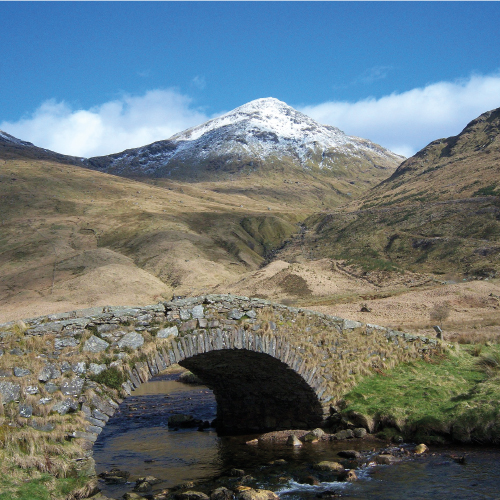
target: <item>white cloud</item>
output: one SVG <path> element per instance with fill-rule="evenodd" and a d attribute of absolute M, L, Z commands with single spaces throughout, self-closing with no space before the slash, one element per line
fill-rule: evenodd
<path fill-rule="evenodd" d="M 369 139 L 400 154 L 410 156 L 433 140 L 458 134 L 469 122 L 484 112 L 500 106 L 500 74 L 485 76 L 475 75 L 467 79 L 451 82 L 439 82 L 405 92 L 388 95 L 378 99 L 369 98 L 354 102 L 326 102 L 321 104 L 300 107 L 301 111 L 324 124 L 329 124 L 340 128 L 348 134 Z"/>
<path fill-rule="evenodd" d="M 32 115 L 15 122 L 1 122 L 0 129 L 14 136 L 51 150 L 65 154 L 88 157 L 116 153 L 128 148 L 139 147 L 158 140 L 166 139 L 185 129 L 202 123 L 210 118 L 202 111 L 193 107 L 193 99 L 173 89 L 147 91 L 143 96 L 127 96 L 87 109 L 73 109 L 66 103 L 53 100 L 44 102 Z M 476 75 L 464 80 L 452 82 L 439 82 L 401 93 L 394 93 L 377 99 L 369 98 L 353 102 L 329 102 L 297 108 L 321 123 L 334 125 L 349 134 L 369 139 L 405 156 L 410 156 L 433 140 L 458 134 L 469 121 L 486 111 L 500 106 L 500 73 L 487 76 Z M 377 68 L 372 77 L 382 77 L 388 68 Z M 197 84 L 205 82 L 201 76 Z"/>
<path fill-rule="evenodd" d="M 86 110 L 73 110 L 66 102 L 46 101 L 30 116 L 15 122 L 0 122 L 0 129 L 18 138 L 29 141 L 38 146 L 64 154 L 87 157 L 116 153 L 128 148 L 139 147 L 158 140 L 166 139 L 180 131 L 210 119 L 204 113 L 192 107 L 192 99 L 171 89 L 147 91 L 143 96 L 126 96 Z"/>

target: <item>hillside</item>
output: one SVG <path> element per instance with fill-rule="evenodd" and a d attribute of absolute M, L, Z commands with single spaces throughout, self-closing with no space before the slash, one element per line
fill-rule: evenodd
<path fill-rule="evenodd" d="M 494 276 L 500 268 L 500 161 L 500 108 L 483 114 L 471 123 L 457 136 L 435 141 L 402 164 L 390 178 L 365 193 L 361 200 L 341 210 L 314 216 L 307 221 L 308 227 L 314 228 L 308 243 L 317 255 L 343 259 L 362 267 L 365 271 L 399 269 L 484 278 Z"/>
<path fill-rule="evenodd" d="M 0 159 L 23 159 L 42 160 L 53 161 L 64 164 L 81 165 L 85 159 L 60 154 L 55 152 L 38 147 L 29 142 L 17 138 L 5 132 L 0 130 Z"/>
<path fill-rule="evenodd" d="M 434 141 L 413 156 L 402 163 L 392 175 L 380 185 L 363 196 L 364 207 L 411 203 L 417 201 L 436 201 L 461 199 L 480 196 L 500 194 L 500 108 L 484 113 L 469 123 L 459 135 Z"/>
<path fill-rule="evenodd" d="M 219 117 L 175 135 L 169 139 L 113 155 L 88 159 L 83 165 L 100 171 L 138 179 L 154 179 L 159 183 L 163 179 L 201 183 L 220 192 L 238 192 L 255 198 L 263 195 L 269 199 L 284 201 L 294 192 L 304 201 L 311 195 L 319 201 L 318 206 L 329 206 L 344 203 L 392 174 L 403 158 L 365 139 L 348 136 L 335 127 L 321 125 L 277 99 L 268 98 L 255 100 Z M 255 183 L 262 185 L 256 194 Z"/>
<path fill-rule="evenodd" d="M 2 206 L 0 248 L 0 321 L 39 314 L 92 306 L 151 303 L 172 296 L 204 293 L 219 285 L 237 280 L 242 273 L 257 269 L 274 249 L 280 247 L 285 239 L 298 230 L 297 222 L 304 217 L 299 209 L 257 202 L 239 195 L 222 194 L 174 183 L 166 187 L 158 187 L 74 166 L 48 161 L 25 159 L 0 159 L 0 201 Z"/>

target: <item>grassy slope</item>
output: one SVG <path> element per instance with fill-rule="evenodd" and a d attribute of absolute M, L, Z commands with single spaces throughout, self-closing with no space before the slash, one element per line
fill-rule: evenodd
<path fill-rule="evenodd" d="M 210 291 L 216 286 L 236 280 L 242 273 L 257 269 L 274 249 L 278 247 L 298 229 L 297 223 L 313 210 L 313 203 L 303 207 L 299 200 L 290 207 L 276 199 L 253 199 L 240 193 L 218 192 L 207 186 L 168 182 L 155 186 L 72 166 L 37 160 L 0 160 L 0 200 L 2 205 L 0 243 L 0 300 L 3 306 L 0 321 L 94 305 L 148 303 L 177 294 L 198 294 Z"/>
<path fill-rule="evenodd" d="M 348 407 L 343 412 L 348 416 L 354 412 L 371 417 L 382 436 L 400 435 L 406 439 L 415 439 L 429 442 L 453 439 L 462 442 L 500 442 L 500 426 L 498 418 L 500 414 L 500 391 L 498 366 L 499 346 L 460 346 L 456 344 L 444 356 L 430 361 L 421 361 L 399 366 L 365 379 L 345 396 Z M 494 359 L 494 368 L 486 372 L 479 363 L 485 359 Z"/>
<path fill-rule="evenodd" d="M 401 165 L 391 177 L 365 193 L 359 201 L 328 214 L 315 215 L 306 222 L 316 233 L 309 241 L 319 255 L 350 260 L 367 269 L 392 269 L 396 268 L 437 273 L 456 272 L 474 276 L 487 276 L 500 269 L 500 108 L 484 114 L 469 124 L 460 135 L 435 141 Z"/>

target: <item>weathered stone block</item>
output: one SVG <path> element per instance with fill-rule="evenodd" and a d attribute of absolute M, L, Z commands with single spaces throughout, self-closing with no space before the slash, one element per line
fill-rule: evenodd
<path fill-rule="evenodd" d="M 163 328 L 158 331 L 156 337 L 159 338 L 167 338 L 170 336 L 178 336 L 179 332 L 177 326 L 173 326 L 171 327 Z"/>
<path fill-rule="evenodd" d="M 65 337 L 61 338 L 56 338 L 55 341 L 55 348 L 56 350 L 60 350 L 67 347 L 74 347 L 78 346 L 80 342 L 79 340 L 72 337 Z"/>
<path fill-rule="evenodd" d="M 21 388 L 19 384 L 16 384 L 9 381 L 0 382 L 0 394 L 2 397 L 2 402 L 7 403 L 18 400 L 20 396 L 20 390 Z"/>
<path fill-rule="evenodd" d="M 105 350 L 111 345 L 107 342 L 94 335 L 93 334 L 85 343 L 82 351 L 95 353 L 100 352 Z"/>
<path fill-rule="evenodd" d="M 61 415 L 65 415 L 69 412 L 76 411 L 78 410 L 78 405 L 73 399 L 69 398 L 66 399 L 55 404 L 52 408 L 53 411 L 55 411 Z"/>
<path fill-rule="evenodd" d="M 78 377 L 72 378 L 74 379 L 64 381 L 61 386 L 61 391 L 64 395 L 68 395 L 75 396 L 79 395 L 82 391 L 84 383 L 84 379 Z"/>
<path fill-rule="evenodd" d="M 130 332 L 122 337 L 122 338 L 117 344 L 119 348 L 123 348 L 128 347 L 132 349 L 136 349 L 144 344 L 144 338 L 141 334 L 134 332 Z"/>
<path fill-rule="evenodd" d="M 31 374 L 31 371 L 28 369 L 24 368 L 14 367 L 13 372 L 14 372 L 14 376 L 19 377 L 23 377 Z"/>

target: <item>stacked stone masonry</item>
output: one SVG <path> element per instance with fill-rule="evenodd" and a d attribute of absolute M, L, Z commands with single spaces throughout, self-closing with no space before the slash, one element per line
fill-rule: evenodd
<path fill-rule="evenodd" d="M 389 368 L 400 362 L 431 355 L 440 346 L 436 340 L 301 309 L 293 308 L 259 299 L 227 295 L 208 295 L 142 307 L 104 307 L 53 315 L 0 325 L 0 398 L 12 426 L 30 425 L 43 432 L 50 432 L 66 419 L 76 425 L 70 437 L 81 440 L 82 447 L 89 450 L 108 421 L 117 410 L 122 400 L 136 388 L 175 363 L 181 364 L 196 374 L 214 390 L 218 406 L 218 429 L 224 432 L 242 432 L 292 428 L 315 427 L 325 423 L 337 401 L 363 376 L 375 369 Z M 122 377 L 118 389 L 109 388 L 99 377 L 113 371 Z M 44 417 L 48 414 L 58 416 L 48 425 Z"/>

